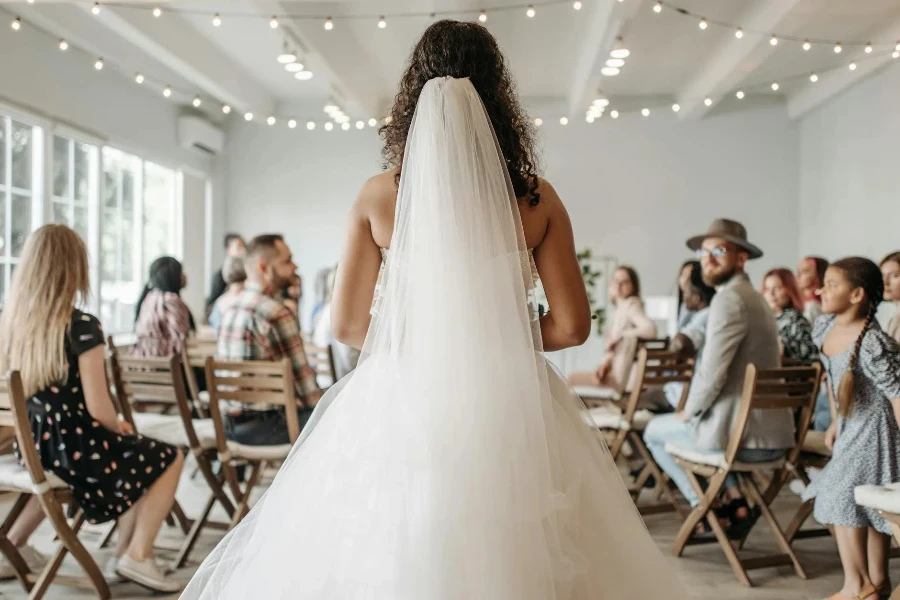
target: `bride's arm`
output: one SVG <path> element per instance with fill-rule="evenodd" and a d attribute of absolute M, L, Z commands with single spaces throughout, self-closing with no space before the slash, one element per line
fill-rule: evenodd
<path fill-rule="evenodd" d="M 555 191 L 549 183 L 542 181 L 540 188 L 540 204 L 548 212 L 547 229 L 543 240 L 534 250 L 535 261 L 551 311 L 541 318 L 541 331 L 544 351 L 553 351 L 583 344 L 589 335 L 591 327 L 590 308 L 580 266 L 576 257 L 573 232 L 569 215 Z"/>
<path fill-rule="evenodd" d="M 381 263 L 380 251 L 373 238 L 369 216 L 376 185 L 370 180 L 362 189 L 350 212 L 348 220 L 348 229 L 340 263 L 338 267 L 332 301 L 332 333 L 337 341 L 358 349 L 362 348 L 369 326 L 371 318 L 370 312 L 376 283 Z"/>

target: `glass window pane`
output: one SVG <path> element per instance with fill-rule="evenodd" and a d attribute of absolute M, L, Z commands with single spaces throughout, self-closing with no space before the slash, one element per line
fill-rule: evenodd
<path fill-rule="evenodd" d="M 12 126 L 11 146 L 12 156 L 12 186 L 24 189 L 32 190 L 32 127 L 20 124 L 13 121 Z"/>
<path fill-rule="evenodd" d="M 102 232 L 100 252 L 101 256 L 101 279 L 102 283 L 113 282 L 117 280 L 117 253 L 116 255 L 119 226 L 118 221 L 118 214 L 116 210 L 105 209 L 103 213 L 101 227 Z"/>
<path fill-rule="evenodd" d="M 95 153 L 96 149 L 91 145 L 74 142 L 74 199 L 87 202 L 90 196 L 91 166 L 91 155 Z"/>
<path fill-rule="evenodd" d="M 9 246 L 9 241 L 6 236 L 6 232 L 7 216 L 5 206 L 5 202 L 6 192 L 0 192 L 0 258 L 5 258 L 8 256 Z"/>
<path fill-rule="evenodd" d="M 6 124 L 7 120 L 0 115 L 0 188 L 6 184 L 6 160 L 8 148 L 7 149 L 6 130 Z"/>
<path fill-rule="evenodd" d="M 115 208 L 117 205 L 117 196 L 118 192 L 117 181 L 117 174 L 113 166 L 113 170 L 104 169 L 104 206 L 110 208 Z"/>
<path fill-rule="evenodd" d="M 122 207 L 124 212 L 128 213 L 132 213 L 134 209 L 135 185 L 135 178 L 133 173 L 129 170 L 125 169 L 122 173 Z"/>
<path fill-rule="evenodd" d="M 122 216 L 120 223 L 119 254 L 120 258 L 119 265 L 119 281 L 126 282 L 136 281 L 134 270 L 134 264 L 133 245 L 135 237 L 133 217 L 127 214 Z"/>
<path fill-rule="evenodd" d="M 11 221 L 12 230 L 11 241 L 11 255 L 14 257 L 19 257 L 25 244 L 26 239 L 32 230 L 32 197 L 13 194 L 12 198 Z"/>
<path fill-rule="evenodd" d="M 0 308 L 5 304 L 5 289 L 6 273 L 7 265 L 0 265 Z"/>
<path fill-rule="evenodd" d="M 69 185 L 69 140 L 58 136 L 53 136 L 53 195 L 60 197 L 69 197 L 70 192 Z"/>
<path fill-rule="evenodd" d="M 155 259 L 173 252 L 171 241 L 174 226 L 173 219 L 175 172 L 169 169 L 150 163 L 146 163 L 144 183 L 143 242 L 143 272 L 148 274 L 150 265 Z"/>
<path fill-rule="evenodd" d="M 66 202 L 52 201 L 52 222 L 67 225 L 71 225 L 72 211 L 72 205 Z"/>
<path fill-rule="evenodd" d="M 83 206 L 74 206 L 74 218 L 72 226 L 73 228 L 82 238 L 86 243 L 88 240 L 88 208 Z"/>

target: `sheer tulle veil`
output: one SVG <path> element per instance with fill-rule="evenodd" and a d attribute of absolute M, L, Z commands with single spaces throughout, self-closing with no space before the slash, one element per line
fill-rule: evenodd
<path fill-rule="evenodd" d="M 583 424 L 582 406 L 543 356 L 534 298 L 535 285 L 516 200 L 504 160 L 482 101 L 469 79 L 440 78 L 429 81 L 422 90 L 408 139 L 398 194 L 394 231 L 359 368 L 328 391 L 264 497 L 201 565 L 183 598 L 290 598 L 332 600 L 546 600 L 647 599 L 653 594 L 682 600 L 679 585 L 651 541 L 602 442 Z M 642 581 L 636 567 L 655 573 L 655 581 Z"/>

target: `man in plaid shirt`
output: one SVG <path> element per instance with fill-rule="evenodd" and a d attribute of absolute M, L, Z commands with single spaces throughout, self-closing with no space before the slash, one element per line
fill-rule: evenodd
<path fill-rule="evenodd" d="M 314 370 L 309 366 L 300 332 L 297 315 L 286 307 L 275 295 L 292 283 L 296 269 L 290 250 L 281 236 L 270 234 L 256 237 L 247 246 L 245 261 L 247 280 L 246 287 L 222 315 L 218 336 L 217 357 L 226 360 L 279 360 L 285 357 L 291 360 L 298 405 L 298 414 L 301 429 L 306 422 L 321 394 Z M 226 415 L 226 428 L 229 439 L 248 445 L 270 445 L 290 443 L 285 416 L 280 406 L 260 403 L 253 405 L 241 404 Z"/>

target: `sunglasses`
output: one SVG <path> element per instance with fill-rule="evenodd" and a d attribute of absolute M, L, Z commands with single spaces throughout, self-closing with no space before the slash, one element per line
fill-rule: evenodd
<path fill-rule="evenodd" d="M 725 256 L 729 251 L 724 247 L 717 247 L 712 249 L 699 249 L 695 251 L 695 254 L 698 259 L 702 259 L 706 257 L 721 258 Z"/>

